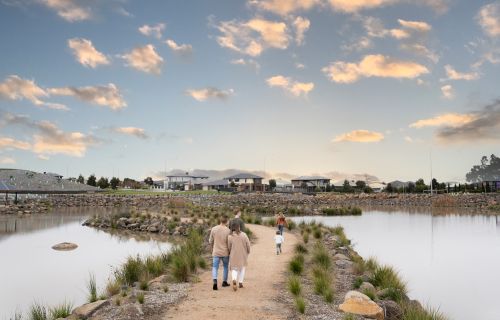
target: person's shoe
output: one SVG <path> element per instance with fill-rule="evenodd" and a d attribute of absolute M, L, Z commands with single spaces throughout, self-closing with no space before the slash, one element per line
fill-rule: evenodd
<path fill-rule="evenodd" d="M 243 288 L 243 284 L 241 283 L 239 283 L 239 288 Z"/>
<path fill-rule="evenodd" d="M 237 287 L 236 280 L 233 280 L 233 290 L 236 291 L 237 291 Z"/>
<path fill-rule="evenodd" d="M 229 287 L 230 285 L 227 281 L 223 281 L 222 283 L 222 287 Z"/>
<path fill-rule="evenodd" d="M 213 290 L 218 290 L 218 286 L 217 283 L 214 283 L 213 286 Z"/>

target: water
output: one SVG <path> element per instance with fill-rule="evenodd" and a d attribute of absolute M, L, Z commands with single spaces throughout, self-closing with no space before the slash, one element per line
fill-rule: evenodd
<path fill-rule="evenodd" d="M 498 298 L 500 283 L 500 218 L 486 215 L 438 215 L 422 210 L 410 213 L 402 210 L 393 212 L 371 210 L 363 212 L 363 216 L 335 217 L 312 217 L 294 218 L 296 222 L 315 220 L 329 226 L 343 225 L 346 234 L 353 242 L 358 253 L 365 258 L 374 256 L 382 263 L 391 265 L 400 271 L 401 275 L 408 283 L 410 297 L 430 306 L 437 307 L 452 319 L 461 320 L 479 319 L 484 320 L 500 320 L 500 306 Z"/>
<path fill-rule="evenodd" d="M 0 319 L 8 319 L 17 311 L 26 311 L 35 300 L 51 307 L 68 300 L 75 306 L 86 303 L 88 275 L 92 272 L 96 277 L 99 292 L 103 292 L 107 280 L 113 272 L 129 255 L 145 255 L 169 251 L 170 244 L 152 239 L 148 235 L 144 238 L 137 236 L 131 237 L 118 233 L 113 235 L 96 229 L 81 226 L 84 220 L 97 210 L 76 210 L 44 215 L 35 215 L 27 218 L 7 217 L 0 217 Z M 66 241 L 78 244 L 78 249 L 71 251 L 56 251 L 50 248 L 55 244 Z"/>

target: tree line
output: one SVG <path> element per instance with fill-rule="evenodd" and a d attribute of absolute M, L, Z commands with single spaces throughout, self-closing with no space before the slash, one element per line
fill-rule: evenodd
<path fill-rule="evenodd" d="M 82 184 L 86 184 L 90 186 L 98 187 L 102 189 L 106 189 L 110 188 L 115 190 L 120 187 L 121 188 L 140 189 L 144 187 L 144 185 L 149 185 L 149 186 L 153 185 L 153 179 L 150 177 L 148 177 L 142 182 L 129 178 L 125 178 L 122 180 L 116 177 L 109 178 L 101 176 L 98 180 L 95 174 L 91 174 L 85 181 L 84 175 L 80 174 L 76 181 Z"/>

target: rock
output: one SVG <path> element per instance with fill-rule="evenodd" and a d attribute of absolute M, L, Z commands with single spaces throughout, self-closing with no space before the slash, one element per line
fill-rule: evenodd
<path fill-rule="evenodd" d="M 353 262 L 349 260 L 345 260 L 341 259 L 342 260 L 337 260 L 335 261 L 335 265 L 340 268 L 344 269 L 352 267 L 353 263 Z"/>
<path fill-rule="evenodd" d="M 371 283 L 367 282 L 363 282 L 359 288 L 359 291 L 364 292 L 366 291 L 375 293 L 377 292 L 375 288 Z"/>
<path fill-rule="evenodd" d="M 336 260 L 349 260 L 349 258 L 343 254 L 339 253 L 335 254 L 333 258 Z"/>
<path fill-rule="evenodd" d="M 76 308 L 73 310 L 72 315 L 74 315 L 80 318 L 86 319 L 88 318 L 99 309 L 104 306 L 105 306 L 110 303 L 109 302 L 108 300 L 98 300 L 98 301 L 91 303 L 86 304 Z"/>
<path fill-rule="evenodd" d="M 378 304 L 384 310 L 385 320 L 401 320 L 403 316 L 403 311 L 399 305 L 395 302 L 390 300 L 382 300 L 384 301 L 379 301 Z"/>
<path fill-rule="evenodd" d="M 339 310 L 346 313 L 350 313 L 373 319 L 384 320 L 384 313 L 383 309 L 374 302 L 367 296 L 359 292 L 355 291 L 349 291 L 346 295 L 343 303 L 339 306 Z"/>
<path fill-rule="evenodd" d="M 79 246 L 76 244 L 67 242 L 63 242 L 58 244 L 57 244 L 53 246 L 52 245 L 52 249 L 60 251 L 68 251 L 76 249 Z"/>

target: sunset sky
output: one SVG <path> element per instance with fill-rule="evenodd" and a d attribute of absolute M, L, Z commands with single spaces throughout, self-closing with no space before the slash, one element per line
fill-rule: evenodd
<path fill-rule="evenodd" d="M 466 173 L 482 156 L 500 152 L 500 1 L 434 0 L 221 0 L 180 1 L 88 0 L 0 0 L 0 166 L 61 173 L 66 176 L 89 175 L 143 178 L 165 169 L 225 169 L 264 170 L 276 174 L 284 172 L 298 175 L 333 172 L 373 174 L 383 181 L 429 179 L 431 153 L 434 176 L 441 181 L 463 181 Z"/>

